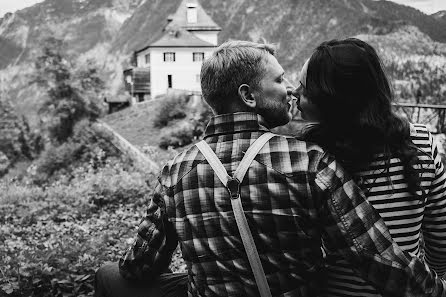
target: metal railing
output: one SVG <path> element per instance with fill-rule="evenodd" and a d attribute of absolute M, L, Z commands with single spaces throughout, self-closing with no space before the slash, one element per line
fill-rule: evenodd
<path fill-rule="evenodd" d="M 399 114 L 407 117 L 410 122 L 424 124 L 429 128 L 430 132 L 435 134 L 442 133 L 446 133 L 446 105 L 439 105 L 415 103 L 396 102 L 391 104 L 395 111 Z M 293 122 L 300 122 L 304 123 L 304 121 L 300 118 L 298 109 L 294 107 L 292 111 L 293 115 Z"/>
<path fill-rule="evenodd" d="M 428 126 L 432 133 L 446 133 L 446 105 L 436 105 L 430 104 L 412 103 L 396 102 L 392 104 L 396 112 L 401 114 L 407 117 L 411 122 L 416 123 L 420 123 Z"/>

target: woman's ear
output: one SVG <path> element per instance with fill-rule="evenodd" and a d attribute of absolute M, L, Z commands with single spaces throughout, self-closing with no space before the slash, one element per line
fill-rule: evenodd
<path fill-rule="evenodd" d="M 251 89 L 249 85 L 245 84 L 243 84 L 239 86 L 238 90 L 238 94 L 242 101 L 245 105 L 251 108 L 255 108 L 256 106 L 256 102 L 254 97 L 252 93 L 251 94 Z"/>

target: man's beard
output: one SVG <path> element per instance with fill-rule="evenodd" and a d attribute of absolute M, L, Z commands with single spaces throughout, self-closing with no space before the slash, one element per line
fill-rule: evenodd
<path fill-rule="evenodd" d="M 290 113 L 291 112 L 288 104 L 286 104 L 276 101 L 270 102 L 272 101 L 263 101 L 262 103 L 257 105 L 255 109 L 256 113 L 262 116 L 265 120 L 269 126 L 269 128 L 272 128 L 284 125 L 288 123 L 291 120 Z"/>

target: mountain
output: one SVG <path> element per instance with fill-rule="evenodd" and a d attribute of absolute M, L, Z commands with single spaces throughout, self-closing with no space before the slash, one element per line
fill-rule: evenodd
<path fill-rule="evenodd" d="M 223 29 L 220 35 L 220 41 L 230 39 L 246 39 L 256 41 L 264 40 L 276 43 L 281 47 L 278 53 L 281 62 L 287 71 L 295 74 L 294 66 L 303 64 L 304 58 L 308 56 L 313 48 L 323 40 L 351 36 L 361 33 L 387 33 L 402 25 L 413 25 L 436 41 L 446 42 L 446 24 L 413 8 L 397 4 L 389 1 L 351 0 L 233 0 L 224 1 L 211 0 L 201 1 L 202 5 L 210 15 Z M 158 24 L 165 24 L 165 16 L 174 12 L 180 0 L 163 1 L 147 1 L 124 23 L 113 44 L 113 49 L 123 52 L 127 52 L 141 48 L 157 39 L 162 27 Z"/>
<path fill-rule="evenodd" d="M 101 43 L 107 43 L 114 38 L 125 19 L 131 16 L 141 0 L 47 0 L 30 7 L 19 11 L 13 14 L 6 14 L 0 21 L 0 37 L 2 41 L 0 51 L 2 58 L 6 52 L 8 58 L 0 59 L 0 68 L 26 61 L 31 57 L 31 53 L 46 36 L 51 35 L 63 37 L 69 52 L 75 55 L 83 54 Z"/>
<path fill-rule="evenodd" d="M 436 42 L 413 26 L 401 27 L 398 31 L 383 35 L 359 35 L 357 37 L 367 42 L 376 48 L 383 61 L 387 73 L 391 79 L 396 101 L 407 103 L 414 103 L 419 100 L 420 103 L 439 105 L 444 105 L 446 97 L 446 43 Z M 397 108 L 396 110 L 413 122 L 420 122 L 429 126 L 431 131 L 444 131 L 444 120 L 438 110 L 422 108 L 417 109 Z"/>
<path fill-rule="evenodd" d="M 35 112 L 46 92 L 30 82 L 33 71 L 33 63 L 42 41 L 49 36 L 55 36 L 64 40 L 67 53 L 80 65 L 93 58 L 100 69 L 107 84 L 107 96 L 113 96 L 122 91 L 122 70 L 130 64 L 132 52 L 145 46 L 160 37 L 168 15 L 174 13 L 181 0 L 47 0 L 13 14 L 6 14 L 0 21 L 0 94 L 13 103 L 17 112 L 30 118 L 34 126 L 39 120 Z M 300 68 L 304 61 L 318 44 L 326 39 L 341 38 L 360 34 L 385 35 L 394 32 L 408 25 L 416 27 L 422 36 L 426 36 L 432 42 L 446 43 L 446 21 L 439 17 L 427 15 L 415 9 L 388 1 L 352 0 L 201 0 L 201 4 L 218 25 L 223 29 L 219 37 L 221 42 L 230 38 L 272 42 L 278 44 L 278 58 L 291 79 L 295 79 Z"/>
<path fill-rule="evenodd" d="M 265 40 L 278 43 L 284 51 L 279 56 L 286 59 L 285 66 L 289 67 L 297 56 L 298 62 L 302 63 L 302 56 L 307 55 L 316 44 L 330 38 L 350 36 L 361 33 L 386 33 L 403 24 L 416 26 L 435 41 L 446 42 L 446 21 L 439 17 L 427 15 L 415 9 L 388 1 L 354 0 L 230 0 L 223 1 L 209 0 L 200 2 L 210 15 L 223 29 L 220 35 L 220 42 L 230 38 L 234 39 Z M 0 69 L 31 59 L 31 52 L 47 34 L 62 36 L 70 53 L 76 56 L 83 54 L 102 44 L 111 44 L 111 53 L 130 56 L 131 52 L 142 47 L 158 38 L 168 15 L 174 12 L 181 0 L 154 1 L 150 0 L 46 0 L 40 3 L 12 14 L 7 14 L 0 22 Z"/>
<path fill-rule="evenodd" d="M 434 41 L 427 35 L 423 33 L 415 26 L 404 26 L 395 31 L 385 35 L 361 34 L 356 36 L 356 37 L 369 43 L 377 49 L 381 57 L 389 62 L 404 59 L 411 59 L 418 56 L 418 59 L 435 56 L 446 58 L 446 43 L 442 43 Z"/>
<path fill-rule="evenodd" d="M 446 10 L 441 10 L 443 11 L 440 11 L 431 15 L 433 17 L 437 19 L 437 20 L 441 20 L 446 21 Z"/>

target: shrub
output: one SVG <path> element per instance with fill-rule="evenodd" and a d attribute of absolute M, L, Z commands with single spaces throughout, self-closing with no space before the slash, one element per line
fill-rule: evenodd
<path fill-rule="evenodd" d="M 104 165 L 107 158 L 121 156 L 121 153 L 111 144 L 93 131 L 88 120 L 83 120 L 76 124 L 73 131 L 73 135 L 65 142 L 60 145 L 50 144 L 35 163 L 35 171 L 33 177 L 34 181 L 38 184 L 50 183 L 53 176 L 57 173 L 62 173 L 67 175 L 71 175 L 73 169 L 87 162 L 92 162 L 93 167 L 100 167 Z"/>
<path fill-rule="evenodd" d="M 185 93 L 173 93 L 165 96 L 162 102 L 159 107 L 154 118 L 153 123 L 154 127 L 159 128 L 166 127 L 172 120 L 185 118 L 187 115 L 188 108 L 187 104 L 189 100 L 189 96 Z"/>
<path fill-rule="evenodd" d="M 103 167 L 95 169 L 92 162 L 73 170 L 74 177 L 67 179 L 61 178 L 44 188 L 22 182 L 12 184 L 6 181 L 0 182 L 0 265 L 1 272 L 0 283 L 0 296 L 67 296 L 92 296 L 94 275 L 96 269 L 105 262 L 116 261 L 127 246 L 134 234 L 132 230 L 138 225 L 152 189 L 147 186 L 146 180 L 155 181 L 155 173 L 143 173 L 119 160 L 108 159 Z"/>
<path fill-rule="evenodd" d="M 195 138 L 194 131 L 194 126 L 190 123 L 185 123 L 179 128 L 174 128 L 162 131 L 162 135 L 160 138 L 159 146 L 164 149 L 170 148 L 176 148 L 184 146 L 192 143 Z"/>
<path fill-rule="evenodd" d="M 40 187 L 33 185 L 21 185 L 17 183 L 5 182 L 0 184 L 0 205 L 10 204 L 14 204 L 14 203 L 27 201 L 32 198 L 32 199 L 36 198 L 39 199 L 44 196 L 44 191 Z"/>
<path fill-rule="evenodd" d="M 212 111 L 204 101 L 201 101 L 188 108 L 188 116 L 182 120 L 176 122 L 168 127 L 166 127 L 162 130 L 159 145 L 162 149 L 171 148 L 178 148 L 190 144 L 204 133 L 206 127 L 212 115 Z"/>
<path fill-rule="evenodd" d="M 192 123 L 194 127 L 194 135 L 195 137 L 199 137 L 203 134 L 208 123 L 213 114 L 212 110 L 211 109 L 208 104 L 201 100 L 199 104 L 196 107 L 193 114 Z"/>

